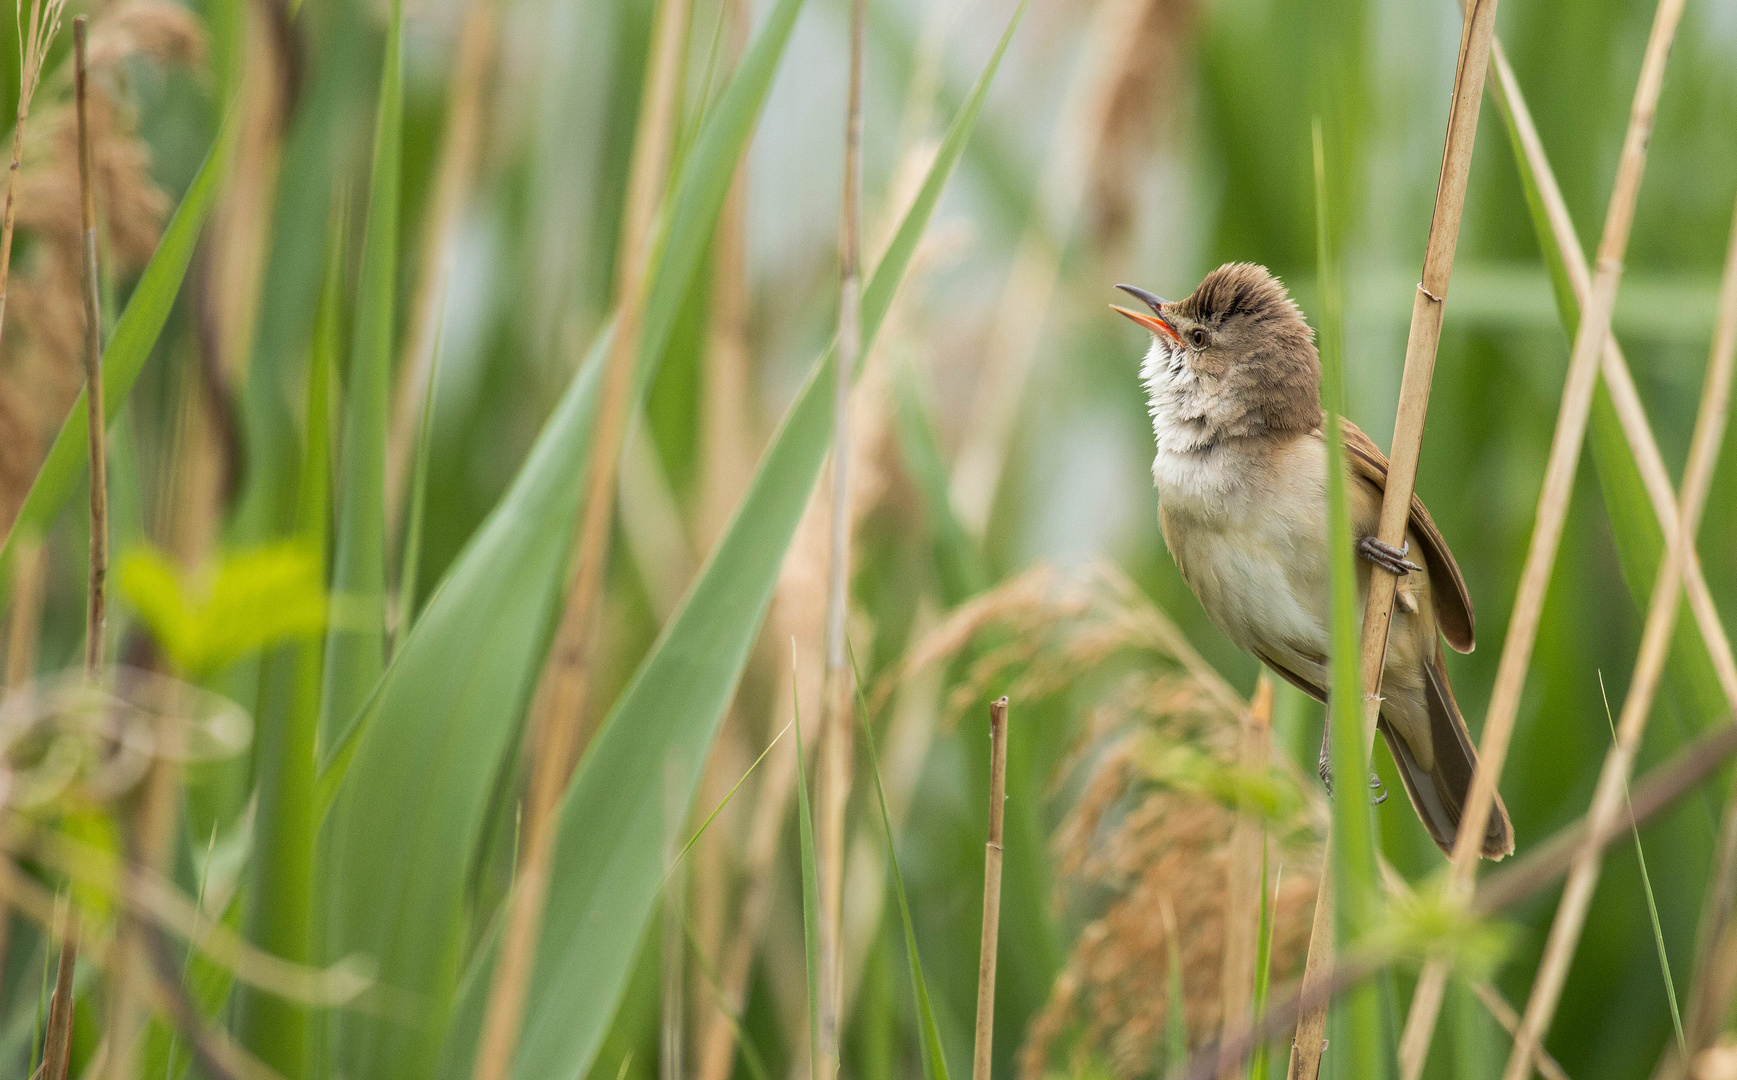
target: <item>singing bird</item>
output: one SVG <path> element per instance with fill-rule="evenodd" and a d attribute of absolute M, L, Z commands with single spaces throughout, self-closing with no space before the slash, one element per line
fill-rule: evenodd
<path fill-rule="evenodd" d="M 1213 621 L 1232 641 L 1312 697 L 1325 702 L 1330 684 L 1326 484 L 1327 452 L 1319 394 L 1320 365 L 1312 331 L 1280 281 L 1259 264 L 1231 263 L 1212 271 L 1189 297 L 1172 303 L 1135 286 L 1117 286 L 1146 304 L 1151 314 L 1115 307 L 1153 337 L 1141 369 L 1157 443 L 1153 469 L 1162 534 L 1182 575 Z M 1440 638 L 1464 653 L 1474 646 L 1473 608 L 1459 569 L 1423 503 L 1413 496 L 1405 544 L 1396 550 L 1375 536 L 1389 465 L 1380 448 L 1353 424 L 1341 420 L 1348 476 L 1346 487 L 1357 556 L 1360 613 L 1374 563 L 1399 576 L 1383 676 L 1379 725 L 1415 810 L 1436 844 L 1451 853 L 1477 757 L 1448 680 Z M 1513 851 L 1512 825 L 1498 796 L 1483 840 L 1482 855 L 1497 860 Z"/>

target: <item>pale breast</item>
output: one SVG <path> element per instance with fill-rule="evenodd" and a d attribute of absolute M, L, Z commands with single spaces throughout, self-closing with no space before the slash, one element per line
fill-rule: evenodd
<path fill-rule="evenodd" d="M 1187 463 L 1172 461 L 1154 465 L 1159 484 L 1160 518 L 1166 542 L 1183 575 L 1213 621 L 1236 645 L 1315 668 L 1326 654 L 1325 461 L 1318 442 L 1300 438 L 1282 446 L 1264 445 L 1253 455 L 1226 449 L 1213 467 L 1215 483 L 1190 482 Z"/>

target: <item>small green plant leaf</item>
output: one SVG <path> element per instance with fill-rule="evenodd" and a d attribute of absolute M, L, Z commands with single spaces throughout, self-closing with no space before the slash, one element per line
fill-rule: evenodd
<path fill-rule="evenodd" d="M 300 543 L 286 542 L 222 556 L 217 565 L 190 581 L 166 555 L 150 547 L 134 548 L 121 557 L 117 569 L 117 586 L 177 670 L 192 679 L 204 678 L 241 659 L 281 643 L 317 637 L 327 626 L 327 610 L 319 556 Z"/>

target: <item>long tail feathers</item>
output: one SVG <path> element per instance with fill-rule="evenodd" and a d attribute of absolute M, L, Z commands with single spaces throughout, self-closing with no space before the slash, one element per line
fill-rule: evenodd
<path fill-rule="evenodd" d="M 1434 769 L 1422 769 L 1405 743 L 1384 720 L 1378 727 L 1385 737 L 1410 800 L 1431 837 L 1443 851 L 1451 854 L 1477 759 L 1471 740 L 1447 679 L 1439 644 L 1434 663 L 1429 666 L 1426 690 L 1434 755 Z M 1513 829 L 1505 807 L 1497 793 L 1485 834 L 1482 853 L 1485 858 L 1500 859 L 1514 851 Z"/>

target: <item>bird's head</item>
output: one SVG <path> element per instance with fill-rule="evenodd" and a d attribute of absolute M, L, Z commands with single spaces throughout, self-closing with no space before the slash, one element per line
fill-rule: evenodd
<path fill-rule="evenodd" d="M 1211 272 L 1187 298 L 1171 302 L 1130 284 L 1117 286 L 1150 308 L 1150 314 L 1121 307 L 1113 308 L 1150 332 L 1152 340 L 1142 371 L 1156 425 L 1166 423 L 1188 426 L 1192 442 L 1208 446 L 1224 438 L 1309 431 L 1322 422 L 1319 398 L 1320 366 L 1311 330 L 1280 281 L 1261 265 L 1230 262 Z"/>

